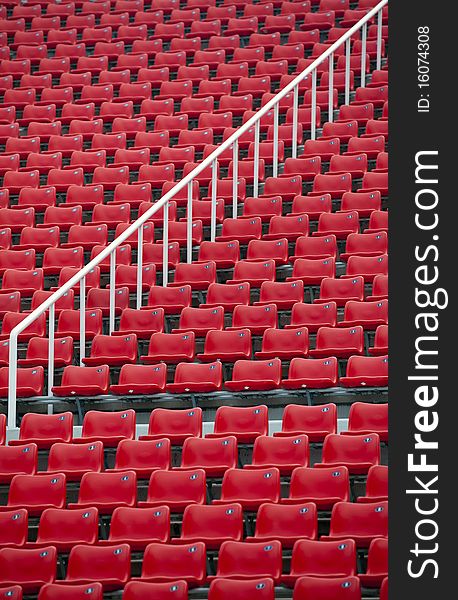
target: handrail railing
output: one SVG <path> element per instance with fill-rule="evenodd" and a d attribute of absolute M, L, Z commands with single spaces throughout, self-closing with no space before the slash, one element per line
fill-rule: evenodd
<path fill-rule="evenodd" d="M 299 85 L 308 75 L 312 75 L 311 139 L 316 139 L 317 89 L 317 67 L 329 58 L 329 91 L 328 120 L 333 122 L 333 93 L 334 57 L 336 51 L 345 43 L 345 104 L 350 102 L 350 44 L 352 36 L 361 29 L 361 88 L 366 84 L 366 51 L 368 22 L 375 17 L 377 26 L 376 69 L 381 69 L 382 49 L 382 10 L 389 0 L 382 0 L 354 25 L 263 106 L 236 131 L 180 181 L 116 238 L 93 259 L 10 331 L 9 343 L 8 429 L 16 428 L 17 367 L 18 336 L 39 317 L 49 309 L 48 336 L 49 340 L 48 373 L 48 397 L 52 396 L 51 390 L 54 380 L 55 303 L 67 292 L 79 284 L 80 292 L 80 365 L 85 355 L 85 336 L 86 276 L 106 258 L 110 256 L 110 275 L 109 332 L 114 330 L 115 314 L 116 249 L 137 231 L 138 237 L 136 304 L 139 309 L 142 303 L 143 225 L 157 212 L 163 208 L 163 250 L 162 283 L 165 287 L 168 283 L 168 215 L 169 203 L 175 195 L 187 186 L 187 241 L 186 248 L 187 262 L 192 262 L 192 183 L 205 168 L 212 167 L 210 240 L 214 242 L 216 235 L 216 217 L 218 157 L 225 151 L 232 148 L 233 164 L 233 196 L 232 209 L 234 218 L 238 217 L 238 139 L 254 126 L 254 155 L 253 196 L 257 197 L 259 189 L 259 161 L 260 121 L 270 110 L 274 108 L 273 155 L 273 176 L 278 175 L 278 150 L 279 102 L 289 94 L 293 92 L 292 157 L 297 158 L 297 142 L 299 98 Z"/>

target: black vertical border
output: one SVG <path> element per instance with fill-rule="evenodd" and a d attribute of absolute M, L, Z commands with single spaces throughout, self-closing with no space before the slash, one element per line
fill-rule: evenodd
<path fill-rule="evenodd" d="M 432 600 L 457 597 L 455 569 L 457 530 L 455 517 L 458 447 L 457 391 L 456 387 L 458 319 L 456 297 L 458 266 L 458 229 L 457 225 L 458 183 L 458 153 L 452 149 L 458 134 L 456 76 L 456 46 L 458 42 L 458 6 L 456 2 L 436 3 L 431 0 L 390 0 L 389 5 L 389 114 L 390 128 L 389 151 L 390 273 L 390 447 L 390 537 L 389 596 L 391 600 Z M 439 400 L 433 409 L 439 412 L 439 425 L 436 431 L 423 437 L 439 442 L 438 452 L 428 452 L 428 462 L 439 462 L 438 495 L 421 496 L 424 507 L 432 506 L 432 498 L 438 497 L 439 511 L 430 517 L 439 525 L 438 537 L 430 541 L 416 540 L 415 526 L 423 517 L 415 511 L 415 495 L 406 495 L 406 489 L 416 488 L 414 475 L 407 470 L 407 456 L 414 451 L 415 415 L 421 408 L 415 403 L 414 392 L 419 383 L 407 380 L 414 373 L 415 339 L 420 334 L 415 328 L 415 314 L 422 311 L 415 305 L 415 270 L 419 265 L 415 258 L 415 246 L 425 247 L 435 243 L 439 251 L 439 262 L 427 261 L 430 266 L 437 264 L 440 275 L 435 286 L 446 288 L 449 298 L 449 307 L 437 311 L 440 324 L 437 334 L 439 355 L 432 360 L 438 364 Z M 415 182 L 415 156 L 418 151 L 438 150 L 438 185 L 432 186 L 439 194 L 439 226 L 435 232 L 421 232 L 415 225 L 415 195 L 420 187 Z M 421 90 L 418 86 L 418 27 L 429 26 L 429 89 Z M 414 560 L 413 569 L 418 572 L 428 557 L 438 562 L 438 578 L 433 577 L 435 568 L 429 563 L 419 578 L 412 578 L 407 571 L 408 560 Z M 429 94 L 430 113 L 417 113 L 417 103 L 421 93 Z M 437 552 L 415 555 L 411 552 L 417 541 L 421 550 L 431 551 L 438 544 Z M 427 482 L 434 474 L 426 474 L 422 479 Z M 439 236 L 439 240 L 432 241 L 433 233 Z"/>

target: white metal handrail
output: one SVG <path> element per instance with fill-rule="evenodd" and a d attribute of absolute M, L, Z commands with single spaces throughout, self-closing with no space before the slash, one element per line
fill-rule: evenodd
<path fill-rule="evenodd" d="M 297 144 L 299 93 L 299 85 L 308 75 L 312 75 L 311 139 L 316 139 L 317 87 L 317 67 L 329 58 L 329 91 L 328 120 L 333 121 L 333 73 L 335 51 L 344 44 L 346 61 L 345 76 L 345 104 L 350 102 L 350 42 L 353 35 L 361 29 L 361 88 L 366 84 L 366 57 L 367 29 L 369 21 L 376 16 L 377 32 L 376 70 L 381 68 L 382 48 L 382 10 L 389 0 L 381 0 L 375 7 L 368 11 L 366 15 L 346 32 L 306 68 L 264 105 L 236 131 L 180 181 L 157 201 L 99 254 L 11 330 L 9 342 L 8 430 L 16 428 L 17 372 L 18 336 L 40 316 L 49 309 L 48 337 L 49 341 L 48 372 L 48 396 L 52 396 L 51 390 L 54 380 L 55 303 L 67 292 L 79 284 L 80 290 L 80 365 L 85 355 L 85 336 L 86 276 L 106 258 L 110 256 L 110 276 L 109 332 L 113 332 L 115 323 L 115 295 L 116 249 L 137 231 L 138 239 L 136 304 L 140 309 L 142 302 L 143 226 L 157 212 L 163 208 L 163 249 L 162 286 L 168 285 L 168 215 L 169 203 L 179 191 L 187 187 L 187 242 L 186 246 L 187 262 L 192 263 L 192 183 L 205 168 L 212 167 L 212 182 L 210 239 L 214 242 L 216 235 L 216 217 L 218 157 L 225 151 L 232 148 L 233 156 L 233 217 L 237 218 L 238 204 L 237 192 L 238 178 L 238 139 L 254 126 L 254 155 L 253 196 L 257 197 L 259 189 L 259 161 L 260 121 L 270 110 L 274 108 L 273 159 L 273 176 L 278 175 L 278 148 L 279 102 L 289 94 L 293 92 L 292 157 L 297 158 Z"/>

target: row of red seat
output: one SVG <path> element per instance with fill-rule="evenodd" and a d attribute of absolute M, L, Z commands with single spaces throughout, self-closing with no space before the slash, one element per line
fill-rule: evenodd
<path fill-rule="evenodd" d="M 123 440 L 134 440 L 136 435 L 135 427 L 136 419 L 135 411 L 131 410 L 108 412 L 92 410 L 86 413 L 83 421 L 81 438 L 73 438 L 73 415 L 69 412 L 51 415 L 27 413 L 22 418 L 18 440 L 10 440 L 10 446 L 34 444 L 40 449 L 49 449 L 54 444 L 101 442 L 106 447 L 115 447 Z M 337 408 L 334 403 L 315 406 L 288 404 L 284 410 L 281 432 L 274 433 L 274 437 L 286 437 L 306 435 L 311 442 L 323 442 L 326 436 L 337 432 Z M 207 433 L 205 437 L 210 439 L 233 436 L 242 444 L 253 444 L 258 436 L 268 436 L 268 407 L 264 405 L 249 407 L 221 406 L 216 410 L 213 433 Z M 172 444 L 181 446 L 189 438 L 202 438 L 202 409 L 198 407 L 190 409 L 172 409 L 154 408 L 149 418 L 148 433 L 139 437 L 140 441 L 152 441 L 167 438 Z M 373 405 L 357 402 L 351 406 L 348 427 L 348 433 L 359 434 L 377 432 L 383 441 L 387 441 L 387 405 Z M 5 435 L 6 419 L 5 415 L 0 415 L 0 444 L 5 444 Z"/>
<path fill-rule="evenodd" d="M 322 600 L 361 600 L 360 582 L 358 578 L 352 576 L 343 578 L 309 577 L 299 577 L 294 587 L 293 600 L 312 600 L 318 597 Z M 255 594 L 259 600 L 274 600 L 274 582 L 270 578 L 243 580 L 221 578 L 213 581 L 210 585 L 208 592 L 208 600 L 244 600 L 248 595 Z M 125 587 L 122 598 L 126 600 L 141 600 L 147 594 L 151 600 L 188 600 L 188 586 L 186 581 L 180 580 L 172 582 L 164 583 L 128 582 Z M 42 587 L 38 596 L 39 600 L 82 600 L 87 597 L 82 594 L 91 594 L 92 600 L 103 600 L 103 586 L 97 582 L 87 584 L 70 586 L 58 583 L 52 584 L 46 584 Z M 22 600 L 22 588 L 16 585 L 6 588 L 0 588 L 1 592 L 8 594 L 14 600 Z M 380 591 L 380 600 L 388 600 L 388 577 L 384 577 Z"/>
<path fill-rule="evenodd" d="M 231 379 L 224 380 L 224 390 L 235 392 L 260 391 L 273 391 L 280 388 L 284 388 L 292 390 L 323 389 L 339 386 L 348 388 L 385 387 L 388 383 L 388 356 L 364 356 L 352 355 L 348 360 L 345 376 L 338 376 L 338 361 L 336 357 L 330 357 L 319 359 L 293 358 L 290 363 L 288 378 L 282 379 L 282 361 L 276 357 L 270 360 L 236 360 Z M 91 397 L 109 394 L 120 395 L 149 395 L 165 392 L 181 394 L 209 393 L 221 391 L 223 387 L 223 372 L 222 363 L 218 360 L 210 363 L 198 363 L 180 362 L 175 369 L 174 383 L 166 383 L 166 363 L 154 365 L 125 365 L 121 368 L 118 383 L 110 385 L 110 373 L 108 364 L 95 367 L 86 367 L 69 366 L 64 367 L 61 384 L 52 387 L 52 395 L 63 397 Z M 44 367 L 39 366 L 31 368 L 17 368 L 17 395 L 22 398 L 42 396 L 44 392 Z M 1 367 L 0 372 L 0 397 L 8 397 L 8 367 Z"/>
<path fill-rule="evenodd" d="M 326 577 L 347 577 L 356 575 L 356 546 L 351 538 L 341 538 L 341 541 L 320 542 L 312 540 L 299 540 L 294 547 L 290 574 L 282 574 L 282 545 L 277 539 L 266 542 L 249 543 L 229 541 L 223 543 L 219 552 L 216 575 L 207 575 L 205 543 L 198 541 L 193 544 L 173 545 L 152 543 L 146 547 L 142 567 L 142 575 L 131 579 L 146 582 L 168 582 L 183 578 L 190 587 L 198 587 L 220 578 L 231 578 L 244 580 L 260 577 L 269 577 L 277 584 L 292 587 L 301 576 Z M 131 552 L 129 545 L 125 544 L 103 547 L 77 544 L 70 552 L 65 583 L 70 584 L 86 584 L 93 581 L 101 582 L 105 591 L 120 589 L 130 580 Z M 0 563 L 6 569 L 2 584 L 20 583 L 25 592 L 36 592 L 43 584 L 54 582 L 57 554 L 55 546 L 45 546 L 44 549 L 0 549 Z M 370 551 L 371 559 L 368 572 L 357 575 L 364 586 L 379 588 L 387 573 L 387 544 L 385 539 L 379 538 L 373 541 Z"/>

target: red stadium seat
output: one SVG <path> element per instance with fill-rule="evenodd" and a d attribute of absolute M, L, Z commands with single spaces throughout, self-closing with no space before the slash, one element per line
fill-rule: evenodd
<path fill-rule="evenodd" d="M 274 304 L 259 306 L 248 306 L 240 305 L 236 306 L 233 313 L 232 326 L 225 329 L 229 331 L 245 329 L 249 329 L 253 335 L 262 335 L 268 328 L 277 328 L 278 323 L 277 306 Z"/>
<path fill-rule="evenodd" d="M 9 445 L 20 445 L 35 444 L 41 449 L 48 449 L 55 443 L 60 442 L 71 443 L 73 432 L 73 416 L 71 412 L 61 413 L 62 414 L 47 415 L 32 413 L 26 413 L 22 419 L 19 434 L 19 440 L 10 440 Z"/>
<path fill-rule="evenodd" d="M 19 474 L 14 476 L 10 484 L 7 505 L 1 508 L 2 511 L 23 508 L 27 509 L 29 516 L 39 516 L 46 508 L 64 508 L 66 500 L 66 482 L 64 474 L 51 475 L 43 474 L 39 476 L 31 475 L 21 475 Z"/>
<path fill-rule="evenodd" d="M 106 394 L 108 390 L 109 380 L 109 369 L 108 365 L 102 365 L 98 367 L 85 367 L 69 366 L 65 367 L 62 377 L 62 382 L 60 386 L 52 386 L 52 395 L 65 397 L 74 395 L 87 396 L 94 396 Z M 68 311 L 63 311 L 61 315 Z"/>
<path fill-rule="evenodd" d="M 237 305 L 248 305 L 250 302 L 250 287 L 249 283 L 231 284 L 211 283 L 208 287 L 205 303 L 199 305 L 202 308 L 213 308 L 220 306 L 230 312 L 234 310 Z"/>
<path fill-rule="evenodd" d="M 7 587 L 19 584 L 23 592 L 27 594 L 37 593 L 42 586 L 47 583 L 51 583 L 55 580 L 57 567 L 57 551 L 55 547 L 50 546 L 43 549 L 26 549 L 6 548 L 0 549 L 0 585 Z M 15 592 L 13 591 L 10 597 L 14 597 Z"/>
<path fill-rule="evenodd" d="M 388 501 L 375 503 L 363 503 L 341 502 L 337 503 L 333 508 L 331 516 L 331 523 L 329 536 L 322 536 L 321 539 L 326 540 L 340 540 L 348 538 L 354 539 L 358 548 L 367 548 L 375 538 L 386 537 L 388 533 Z M 386 571 L 382 577 L 386 575 Z"/>
<path fill-rule="evenodd" d="M 72 584 L 82 584 L 90 582 L 100 582 L 106 590 L 114 590 L 123 587 L 130 577 L 130 547 L 126 544 L 120 544 L 114 547 L 102 547 L 83 545 L 75 545 L 70 552 L 65 582 Z"/>
<path fill-rule="evenodd" d="M 75 340 L 80 338 L 80 312 L 77 310 L 65 309 L 60 311 L 58 319 L 58 323 L 56 333 L 56 337 L 71 337 Z M 101 334 L 102 330 L 102 312 L 99 308 L 85 311 L 85 335 L 86 339 L 91 339 L 96 335 Z M 68 279 L 76 273 L 72 272 L 67 274 L 69 275 Z M 58 281 L 62 285 L 63 283 L 62 278 Z"/>
<path fill-rule="evenodd" d="M 360 600 L 361 596 L 360 583 L 358 577 L 352 576 L 323 578 L 308 576 L 298 578 L 294 587 L 293 600 L 311 600 L 318 598 L 321 600 L 339 600 L 343 599 L 352 600 Z"/>
<path fill-rule="evenodd" d="M 99 473 L 93 472 L 85 473 L 81 480 L 77 502 L 68 504 L 68 509 L 77 509 L 93 507 L 97 508 L 100 514 L 111 514 L 119 506 L 134 506 L 136 502 L 137 488 L 136 475 L 134 471 L 125 471 L 120 473 L 111 473 L 105 472 Z"/>
<path fill-rule="evenodd" d="M 136 335 L 138 339 L 147 339 L 154 334 L 163 331 L 164 325 L 164 313 L 162 309 L 158 308 L 147 310 L 124 308 L 121 314 L 119 326 L 119 330 L 112 333 L 115 335 L 119 335 L 123 336 L 127 333 L 131 333 Z"/>
<path fill-rule="evenodd" d="M 49 453 L 47 471 L 49 473 L 64 473 L 68 481 L 80 481 L 85 472 L 99 472 L 103 470 L 103 444 L 99 441 L 79 445 L 56 443 L 51 446 Z"/>
<path fill-rule="evenodd" d="M 280 496 L 280 472 L 275 468 L 270 469 L 230 469 L 225 472 L 222 485 L 221 498 L 217 500 L 213 500 L 213 504 L 226 504 L 234 502 L 240 503 L 245 511 L 256 511 L 262 503 L 278 503 Z"/>
<path fill-rule="evenodd" d="M 217 409 L 215 418 L 214 431 L 206 435 L 207 438 L 222 438 L 225 436 L 236 436 L 238 443 L 253 443 L 258 437 L 267 435 L 268 431 L 268 408 L 264 405 L 252 407 L 238 407 L 222 406 Z"/>
<path fill-rule="evenodd" d="M 321 283 L 320 288 L 320 297 L 314 300 L 315 303 L 322 303 L 329 304 L 335 303 L 338 307 L 346 305 L 350 301 L 355 301 L 359 303 L 364 300 L 364 279 L 360 276 L 350 278 L 324 278 Z M 349 321 L 345 321 L 345 325 L 341 326 L 359 325 L 360 321 L 353 323 Z"/>
<path fill-rule="evenodd" d="M 168 384 L 167 390 L 173 393 L 182 393 L 180 394 L 213 392 L 221 390 L 222 384 L 222 366 L 221 362 L 217 361 L 212 363 L 200 364 L 178 363 L 175 373 L 174 383 Z"/>
<path fill-rule="evenodd" d="M 269 543 L 261 542 L 248 544 L 243 542 L 227 541 L 222 544 L 218 557 L 218 563 L 217 567 L 216 578 L 226 577 L 232 579 L 239 579 L 243 580 L 268 577 L 278 582 L 280 578 L 282 570 L 282 557 L 281 544 L 276 540 L 269 540 Z"/>
<path fill-rule="evenodd" d="M 217 506 L 209 506 L 191 505 L 186 508 L 183 515 L 183 521 L 181 537 L 173 540 L 174 543 L 181 544 L 186 544 L 199 542 L 203 542 L 208 550 L 217 549 L 226 541 L 241 541 L 243 536 L 243 518 L 242 507 L 236 503 L 231 505 Z"/>
<path fill-rule="evenodd" d="M 68 553 L 76 544 L 85 544 L 92 545 L 96 543 L 98 539 L 98 511 L 94 508 L 71 511 L 64 509 L 47 508 L 42 514 L 39 522 L 37 540 L 28 544 L 31 548 L 53 546 L 60 552 Z"/>
<path fill-rule="evenodd" d="M 341 466 L 336 468 L 318 469 L 300 468 L 294 469 L 291 479 L 289 498 L 283 498 L 281 502 L 287 504 L 298 504 L 306 502 L 313 502 L 319 510 L 329 510 L 338 502 L 345 502 L 349 500 L 350 485 L 349 480 L 349 472 L 346 466 Z"/>
<path fill-rule="evenodd" d="M 361 583 L 364 587 L 370 588 L 382 586 L 384 581 L 388 575 L 388 540 L 385 538 L 374 538 L 369 546 L 368 555 L 368 560 L 366 573 L 358 575 Z"/>
<path fill-rule="evenodd" d="M 232 284 L 239 284 L 239 285 L 247 283 L 252 287 L 260 287 L 264 281 L 274 281 L 276 276 L 276 271 L 275 260 L 270 258 L 266 260 L 242 260 L 236 263 L 233 272 L 233 279 L 228 280 L 227 283 Z M 239 308 L 236 305 L 234 312 Z"/>
<path fill-rule="evenodd" d="M 247 329 L 238 331 L 229 331 L 209 330 L 205 337 L 204 352 L 197 355 L 198 360 L 205 362 L 211 362 L 215 360 L 220 360 L 223 362 L 234 362 L 239 359 L 250 359 L 252 353 L 251 346 L 251 331 Z"/>
<path fill-rule="evenodd" d="M 197 407 L 192 409 L 173 410 L 173 414 L 169 409 L 157 408 L 152 411 L 149 422 L 148 430 L 148 434 L 139 437 L 140 440 L 154 440 L 168 437 L 173 445 L 182 445 L 185 440 L 189 437 L 201 437 L 202 433 L 202 410 Z"/>
<path fill-rule="evenodd" d="M 107 540 L 100 540 L 99 544 L 113 547 L 119 544 L 128 543 L 132 551 L 143 551 L 150 542 L 158 542 L 165 543 L 169 541 L 170 519 L 170 512 L 167 506 L 148 509 L 142 509 L 126 507 L 119 507 L 115 509 L 111 518 L 110 532 Z"/>
<path fill-rule="evenodd" d="M 376 465 L 370 468 L 368 472 L 366 484 L 366 492 L 365 496 L 360 496 L 357 498 L 357 502 L 364 503 L 374 503 L 388 500 L 388 466 Z"/>
<path fill-rule="evenodd" d="M 232 391 L 258 390 L 258 391 L 274 389 L 280 387 L 281 375 L 281 361 L 277 358 L 261 361 L 239 360 L 235 362 L 231 380 L 225 382 L 225 387 Z"/>
<path fill-rule="evenodd" d="M 272 282 L 266 281 L 261 284 L 259 301 L 254 302 L 255 305 L 266 305 L 275 304 L 279 310 L 290 309 L 295 303 L 304 301 L 304 283 L 300 280 L 293 280 L 295 281 L 281 282 Z"/>
<path fill-rule="evenodd" d="M 44 385 L 44 370 L 42 366 L 31 368 L 17 368 L 17 386 L 16 393 L 18 398 L 28 398 L 43 395 Z M 0 398 L 7 398 L 9 391 L 9 367 L 0 367 Z"/>
<path fill-rule="evenodd" d="M 282 548 L 292 548 L 297 540 L 305 538 L 312 539 L 316 539 L 317 535 L 317 513 L 316 506 L 312 503 L 306 503 L 293 506 L 289 506 L 277 504 L 262 504 L 258 511 L 256 521 L 256 527 L 254 537 L 247 537 L 246 542 L 267 542 L 271 540 L 277 540 L 282 544 Z"/>
<path fill-rule="evenodd" d="M 217 439 L 190 437 L 184 441 L 182 453 L 181 466 L 176 468 L 187 470 L 203 469 L 206 473 L 207 477 L 222 477 L 227 469 L 236 467 L 238 462 L 237 447 L 237 439 L 233 436 L 228 436 Z"/>
<path fill-rule="evenodd" d="M 48 584 L 44 585 L 41 589 L 39 595 L 40 600 L 79 600 L 89 594 L 91 594 L 91 600 L 103 600 L 103 586 L 98 582 L 91 582 L 90 584 L 74 585 L 71 586 L 60 583 Z"/>
<path fill-rule="evenodd" d="M 325 542 L 305 539 L 297 541 L 293 549 L 290 574 L 282 576 L 282 581 L 285 585 L 293 587 L 296 581 L 300 578 L 307 576 L 313 577 L 320 580 L 324 578 L 332 578 L 354 576 L 356 573 L 356 547 L 353 539 L 346 539 L 338 542 L 336 541 Z"/>
<path fill-rule="evenodd" d="M 205 471 L 199 469 L 194 471 L 160 470 L 154 471 L 151 476 L 148 489 L 146 502 L 138 501 L 138 507 L 143 508 L 155 507 L 165 505 L 169 507 L 172 513 L 182 513 L 186 507 L 192 504 L 204 504 L 206 501 L 206 486 Z"/>
<path fill-rule="evenodd" d="M 160 583 L 153 583 L 138 581 L 131 581 L 124 587 L 123 600 L 140 600 L 145 597 L 145 593 L 152 599 L 154 598 L 164 600 L 187 600 L 188 596 L 188 583 L 184 580 L 176 580 L 172 582 Z M 144 13 L 148 14 L 152 13 Z"/>
<path fill-rule="evenodd" d="M 337 385 L 338 373 L 338 364 L 336 356 L 322 359 L 293 358 L 290 364 L 288 378 L 282 380 L 282 387 L 289 389 L 299 389 L 304 388 L 317 389 L 333 387 Z"/>
<path fill-rule="evenodd" d="M 380 463 L 380 439 L 377 433 L 373 433 L 366 435 L 341 436 L 334 434 L 329 434 L 324 441 L 322 459 L 323 462 L 315 464 L 315 468 L 320 467 L 333 467 L 346 466 L 349 470 L 351 474 L 366 474 L 372 465 L 376 465 Z"/>
<path fill-rule="evenodd" d="M 245 468 L 270 468 L 277 467 L 282 475 L 290 475 L 295 468 L 300 467 L 307 467 L 309 459 L 309 449 L 307 436 L 301 434 L 297 436 L 287 437 L 282 437 L 260 436 L 255 440 L 253 452 L 252 461 L 249 465 L 245 465 Z"/>
<path fill-rule="evenodd" d="M 32 297 L 36 291 L 43 290 L 44 284 L 44 274 L 42 269 L 27 270 L 17 269 L 7 269 L 3 272 L 1 293 L 10 293 L 19 290 L 21 291 L 21 297 Z"/>
<path fill-rule="evenodd" d="M 209 600 L 226 600 L 231 597 L 234 600 L 242 600 L 253 595 L 260 600 L 274 600 L 274 584 L 273 580 L 269 578 L 243 580 L 218 578 L 211 582 L 208 597 Z"/>
<path fill-rule="evenodd" d="M 317 334 L 315 348 L 308 352 L 312 357 L 319 358 L 330 356 L 335 356 L 339 358 L 349 358 L 350 356 L 364 353 L 364 329 L 360 326 L 346 328 L 324 327 L 319 328 Z"/>
<path fill-rule="evenodd" d="M 14 475 L 21 474 L 32 475 L 36 473 L 37 467 L 37 448 L 36 444 L 31 444 L 20 446 L 0 446 L 0 483 L 5 484 L 9 484 Z"/>
<path fill-rule="evenodd" d="M 134 439 L 135 435 L 135 411 L 131 409 L 125 411 L 107 412 L 93 410 L 86 412 L 83 422 L 82 436 L 73 439 L 74 443 L 83 443 L 98 441 L 102 441 L 105 447 L 117 447 L 118 443 L 124 439 Z M 86 366 L 85 369 L 90 369 Z"/>
<path fill-rule="evenodd" d="M 166 365 L 162 363 L 149 366 L 144 365 L 126 364 L 121 367 L 118 383 L 110 385 L 110 392 L 116 395 L 149 394 L 161 393 L 165 391 L 166 381 Z"/>
<path fill-rule="evenodd" d="M 357 435 L 375 433 L 379 435 L 381 441 L 388 442 L 388 404 L 372 404 L 361 402 L 356 402 L 350 407 L 348 427 L 348 431 L 342 432 L 346 435 Z"/>
<path fill-rule="evenodd" d="M 287 329 L 276 329 L 272 328 L 265 330 L 262 341 L 262 350 L 255 353 L 256 359 L 271 359 L 278 358 L 282 360 L 289 360 L 294 357 L 303 357 L 307 356 L 309 347 L 309 338 L 307 328 Z"/>
<path fill-rule="evenodd" d="M 159 469 L 168 469 L 170 466 L 170 443 L 168 439 L 150 440 L 132 440 L 126 439 L 120 441 L 117 449 L 114 469 L 109 469 L 109 471 L 121 472 L 128 470 L 135 471 L 139 479 L 148 479 L 153 471 Z"/>
<path fill-rule="evenodd" d="M 289 437 L 304 434 L 307 436 L 310 442 L 322 442 L 326 436 L 331 433 L 336 433 L 337 427 L 337 410 L 335 404 L 329 404 L 318 406 L 305 406 L 293 404 L 288 404 L 284 410 L 282 422 L 282 431 L 273 433 L 275 437 Z"/>
<path fill-rule="evenodd" d="M 11 547 L 16 548 L 24 546 L 28 538 L 28 512 L 24 509 L 17 509 L 19 510 L 0 513 L 0 548 Z M 5 588 L 0 588 L 0 598 L 2 593 L 6 597 L 14 597 L 12 594 L 8 595 Z"/>

